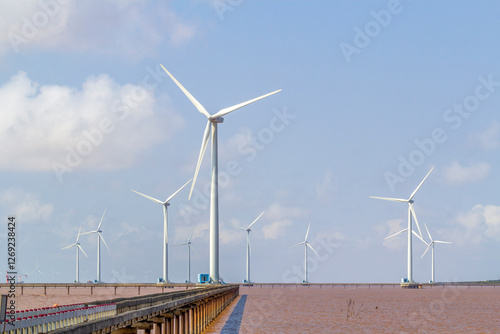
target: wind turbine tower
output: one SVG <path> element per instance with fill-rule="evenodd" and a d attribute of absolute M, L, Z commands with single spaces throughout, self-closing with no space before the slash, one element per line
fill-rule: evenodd
<path fill-rule="evenodd" d="M 163 205 L 164 221 L 164 230 L 163 237 L 164 235 L 163 248 L 163 271 L 162 282 L 169 282 L 168 277 L 168 209 L 169 203 L 177 193 L 181 191 L 191 180 L 191 179 L 187 182 L 180 188 L 164 201 L 161 201 L 157 199 L 133 190 L 132 191 L 159 204 Z"/>
<path fill-rule="evenodd" d="M 87 257 L 88 257 L 86 253 L 84 251 L 79 242 L 79 238 L 81 234 L 81 225 L 77 236 L 76 242 L 70 245 L 63 248 L 62 249 L 62 250 L 74 247 L 76 248 L 76 276 L 75 283 L 79 283 L 79 251 L 81 250 L 83 254 Z"/>
<path fill-rule="evenodd" d="M 451 244 L 451 242 L 435 240 L 433 240 L 431 235 L 425 223 L 424 222 L 424 227 L 425 227 L 430 240 L 428 246 L 421 257 L 422 258 L 431 247 L 431 282 L 429 283 L 435 283 L 435 270 L 434 251 L 434 244 L 436 243 L 447 244 Z"/>
<path fill-rule="evenodd" d="M 264 213 L 263 211 L 250 225 L 246 228 L 236 225 L 233 226 L 235 226 L 245 231 L 246 231 L 247 242 L 246 263 L 246 279 L 243 283 L 251 283 L 250 276 L 250 258 L 251 254 L 250 239 L 249 235 L 252 227 L 257 221 Z"/>
<path fill-rule="evenodd" d="M 161 66 L 165 71 L 195 106 L 199 112 L 206 116 L 207 122 L 204 134 L 197 164 L 189 197 L 190 198 L 194 188 L 198 173 L 211 133 L 212 141 L 211 181 L 210 204 L 210 222 L 209 235 L 210 249 L 209 253 L 210 261 L 210 281 L 213 283 L 219 283 L 219 216 L 218 193 L 218 132 L 217 128 L 218 124 L 223 122 L 223 116 L 243 107 L 250 104 L 281 91 L 281 89 L 230 107 L 222 109 L 214 114 L 209 114 L 205 108 L 170 74 L 162 64 Z"/>
<path fill-rule="evenodd" d="M 109 248 L 101 234 L 102 230 L 100 229 L 106 212 L 107 208 L 106 208 L 103 214 L 96 230 L 83 233 L 80 235 L 92 234 L 96 233 L 97 235 L 97 282 L 99 283 L 103 282 L 101 280 L 101 260 L 100 245 L 100 241 L 101 239 L 108 250 L 109 252 Z"/>
<path fill-rule="evenodd" d="M 304 241 L 290 247 L 293 247 L 298 246 L 303 244 L 305 248 L 305 260 L 304 264 L 305 272 L 305 277 L 303 283 L 308 283 L 308 279 L 307 260 L 307 249 L 308 247 L 318 255 L 319 255 L 315 249 L 311 246 L 307 240 L 310 228 L 310 222 L 305 236 L 305 240 Z"/>
<path fill-rule="evenodd" d="M 413 283 L 412 258 L 412 234 L 415 234 L 423 241 L 422 235 L 413 206 L 414 201 L 413 200 L 414 196 L 432 171 L 434 167 L 431 168 L 431 169 L 413 192 L 408 199 L 391 198 L 370 196 L 372 198 L 404 203 L 408 203 L 408 227 L 405 229 L 385 238 L 386 239 L 402 233 L 407 232 L 408 240 L 407 263 L 407 278 L 410 283 Z M 415 222 L 419 232 L 418 235 L 412 229 L 412 216 L 415 220 Z"/>

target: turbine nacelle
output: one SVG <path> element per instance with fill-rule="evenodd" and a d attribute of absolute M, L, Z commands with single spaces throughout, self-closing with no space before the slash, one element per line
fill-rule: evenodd
<path fill-rule="evenodd" d="M 211 116 L 211 117 L 208 118 L 209 121 L 213 123 L 223 123 L 224 119 L 223 117 L 219 117 L 215 118 Z"/>

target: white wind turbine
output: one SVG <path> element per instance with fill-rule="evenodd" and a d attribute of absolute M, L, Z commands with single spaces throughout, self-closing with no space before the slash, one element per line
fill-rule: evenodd
<path fill-rule="evenodd" d="M 34 272 L 35 274 L 35 283 L 38 283 L 38 273 L 39 273 L 44 276 L 46 275 L 44 274 L 39 269 L 38 263 L 36 260 L 36 265 L 35 270 L 28 274 L 27 273 L 28 277 L 32 275 Z"/>
<path fill-rule="evenodd" d="M 424 227 L 425 227 L 430 240 L 428 246 L 421 257 L 422 258 L 431 247 L 431 258 L 432 256 L 431 265 L 431 283 L 435 283 L 435 271 L 434 252 L 434 244 L 437 243 L 447 244 L 451 244 L 451 242 L 435 240 L 433 240 L 429 231 L 425 223 L 424 222 Z"/>
<path fill-rule="evenodd" d="M 190 279 L 191 275 L 191 271 L 190 258 L 192 244 L 191 241 L 194 231 L 194 226 L 193 229 L 186 243 L 178 244 L 175 246 L 185 246 L 185 244 L 188 248 L 188 261 L 187 278 L 186 283 L 191 283 Z"/>
<path fill-rule="evenodd" d="M 168 282 L 168 209 L 169 203 L 177 193 L 181 191 L 192 179 L 187 182 L 180 188 L 164 201 L 162 201 L 133 190 L 132 191 L 157 203 L 163 205 L 164 219 L 164 232 L 163 253 L 163 274 L 162 278 L 163 282 Z"/>
<path fill-rule="evenodd" d="M 97 282 L 101 284 L 101 263 L 100 258 L 101 260 L 100 245 L 100 241 L 101 239 L 108 250 L 109 252 L 109 248 L 101 234 L 102 230 L 100 229 L 106 212 L 107 208 L 106 208 L 103 214 L 96 230 L 83 233 L 81 235 L 93 234 L 96 233 L 97 235 Z"/>
<path fill-rule="evenodd" d="M 67 249 L 72 247 L 76 247 L 76 278 L 75 283 L 79 283 L 79 251 L 81 250 L 86 257 L 88 257 L 86 253 L 84 251 L 79 242 L 79 238 L 81 234 L 80 235 L 81 229 L 81 225 L 77 236 L 76 242 L 70 245 L 63 248 L 62 249 L 62 250 Z"/>
<path fill-rule="evenodd" d="M 234 226 L 243 230 L 246 231 L 247 242 L 247 246 L 246 267 L 246 279 L 243 283 L 251 283 L 250 276 L 250 255 L 251 257 L 250 239 L 249 234 L 251 230 L 251 228 L 264 213 L 263 211 L 250 225 L 246 228 L 236 225 L 234 225 Z"/>
<path fill-rule="evenodd" d="M 230 107 L 222 109 L 211 115 L 207 111 L 161 64 L 161 66 L 165 71 L 201 113 L 207 117 L 207 124 L 204 133 L 198 160 L 189 197 L 191 198 L 201 163 L 207 146 L 210 135 L 210 129 L 211 127 L 212 139 L 211 192 L 210 199 L 210 250 L 209 254 L 210 258 L 210 281 L 215 283 L 219 282 L 219 223 L 218 200 L 218 163 L 217 124 L 223 122 L 223 116 L 245 106 L 281 91 L 281 89 Z"/>
<path fill-rule="evenodd" d="M 407 257 L 408 255 L 407 270 L 407 278 L 409 282 L 413 282 L 412 269 L 412 234 L 416 235 L 423 241 L 422 235 L 414 209 L 413 204 L 414 203 L 413 198 L 421 186 L 432 171 L 434 167 L 431 168 L 431 169 L 421 182 L 413 192 L 408 199 L 389 198 L 381 197 L 369 196 L 373 198 L 397 202 L 408 203 L 408 227 L 392 235 L 385 238 L 386 239 L 400 234 L 408 231 L 408 250 Z M 415 222 L 419 232 L 418 235 L 412 229 L 412 215 L 415 220 Z"/>
<path fill-rule="evenodd" d="M 308 283 L 308 279 L 307 260 L 307 249 L 308 247 L 318 255 L 319 255 L 315 249 L 311 246 L 307 240 L 309 232 L 310 226 L 311 224 L 309 223 L 305 238 L 305 240 L 304 241 L 290 247 L 293 247 L 298 246 L 304 244 L 305 248 L 305 278 L 303 282 L 304 283 Z"/>

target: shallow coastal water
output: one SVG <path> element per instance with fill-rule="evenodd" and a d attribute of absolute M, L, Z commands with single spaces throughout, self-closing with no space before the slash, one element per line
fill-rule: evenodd
<path fill-rule="evenodd" d="M 438 287 L 409 290 L 391 286 L 380 287 L 375 286 L 358 288 L 337 286 L 333 287 L 304 286 L 292 287 L 240 287 L 240 295 L 210 326 L 204 333 L 427 333 L 500 333 L 500 289 L 492 287 Z M 234 311 L 241 299 L 245 297 L 244 308 Z"/>

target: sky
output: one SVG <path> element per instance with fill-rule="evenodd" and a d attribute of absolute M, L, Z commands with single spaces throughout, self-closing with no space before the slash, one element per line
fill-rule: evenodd
<path fill-rule="evenodd" d="M 106 282 L 156 282 L 162 271 L 163 207 L 134 193 L 133 189 L 163 201 L 193 177 L 206 119 L 159 66 L 163 64 L 210 113 L 282 88 L 281 92 L 226 115 L 219 129 L 220 276 L 227 282 L 241 282 L 245 277 L 246 235 L 233 224 L 245 227 L 265 211 L 250 233 L 252 252 L 252 282 L 302 282 L 304 267 L 304 248 L 291 246 L 303 241 L 310 222 L 309 242 L 319 254 L 309 253 L 309 282 L 399 282 L 406 274 L 407 235 L 384 238 L 407 227 L 407 204 L 372 199 L 368 196 L 408 198 L 432 167 L 432 171 L 413 199 L 424 239 L 429 240 L 424 223 L 434 239 L 453 242 L 435 246 L 436 281 L 496 280 L 500 275 L 500 116 L 500 40 L 500 4 L 495 1 L 364 1 L 218 0 L 122 1 L 28 0 L 0 3 L 0 216 L 4 223 L 0 235 L 0 272 L 7 268 L 7 217 L 15 215 L 17 221 L 16 266 L 26 282 L 73 282 L 75 278 L 75 249 L 61 249 L 75 242 L 80 226 L 83 232 L 95 230 L 106 208 L 101 233 L 110 249 L 102 248 L 102 280 Z M 187 278 L 187 247 L 174 245 L 186 242 L 192 230 L 191 281 L 200 273 L 208 273 L 210 153 L 207 149 L 191 201 L 188 186 L 174 197 L 169 208 L 169 280 L 183 283 Z M 79 237 L 87 256 L 80 255 L 80 281 L 96 280 L 96 234 Z M 414 281 L 430 281 L 431 252 L 420 259 L 427 246 L 414 237 Z"/>

